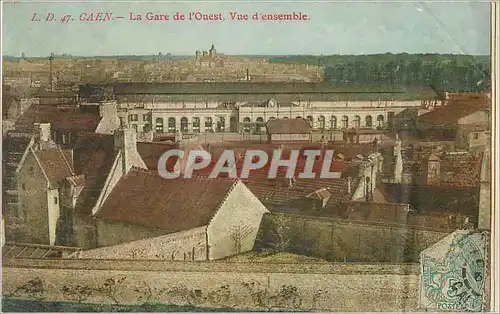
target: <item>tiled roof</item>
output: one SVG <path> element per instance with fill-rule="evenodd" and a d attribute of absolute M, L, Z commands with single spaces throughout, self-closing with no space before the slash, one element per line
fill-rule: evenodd
<path fill-rule="evenodd" d="M 114 140 L 113 135 L 105 135 L 93 133 L 81 133 L 78 136 L 74 151 L 74 164 L 76 173 L 85 175 L 86 184 L 84 189 L 80 195 L 77 202 L 77 211 L 83 213 L 89 214 L 94 206 L 104 186 L 107 177 L 117 156 L 118 152 L 114 147 Z"/>
<path fill-rule="evenodd" d="M 139 154 L 145 163 L 148 169 L 152 170 L 153 169 L 157 169 L 158 161 L 163 154 L 167 151 L 173 149 L 178 149 L 180 144 L 176 143 L 152 142 L 137 142 L 137 149 Z M 173 157 L 168 160 L 169 164 L 166 168 L 171 171 L 174 168 L 172 168 L 176 161 L 176 158 Z"/>
<path fill-rule="evenodd" d="M 265 205 L 284 205 L 299 200 L 307 198 L 307 196 L 322 188 L 326 188 L 331 195 L 328 203 L 331 204 L 350 199 L 351 196 L 348 192 L 348 179 L 306 179 L 296 178 L 290 187 L 290 180 L 282 177 L 274 179 L 268 179 L 266 174 L 258 178 L 254 174 L 248 181 L 244 181 L 247 186 L 258 199 Z M 355 187 L 356 182 L 351 182 L 353 190 Z"/>
<path fill-rule="evenodd" d="M 412 205 L 415 210 L 422 213 L 439 212 L 459 213 L 475 217 L 477 216 L 477 209 L 479 205 L 479 189 L 475 187 L 434 186 L 411 185 L 397 184 L 379 184 L 378 188 L 388 202 L 397 203 L 407 203 Z"/>
<path fill-rule="evenodd" d="M 227 179 L 219 179 L 211 180 L 198 178 L 184 179 L 162 179 L 156 171 L 149 171 L 133 170 L 121 178 L 97 214 L 97 218 L 110 221 L 117 221 L 142 226 L 163 229 L 167 233 L 177 232 L 207 225 L 236 181 Z"/>
<path fill-rule="evenodd" d="M 430 112 L 425 114 L 418 117 L 417 118 L 418 121 L 431 124 L 456 124 L 459 118 L 465 117 L 474 113 L 478 111 L 488 109 L 490 105 L 488 99 L 484 97 L 480 98 L 471 98 L 455 100 L 450 101 L 448 105 L 440 107 Z"/>
<path fill-rule="evenodd" d="M 32 105 L 23 115 L 22 117 L 17 120 L 15 125 L 16 131 L 29 133 L 33 131 L 33 125 L 35 122 L 42 123 L 51 123 L 51 130 L 59 130 L 82 131 L 94 132 L 101 118 L 97 115 L 86 113 L 81 113 L 78 108 L 66 108 L 62 109 L 52 105 Z"/>
<path fill-rule="evenodd" d="M 85 186 L 85 175 L 74 175 L 76 176 L 67 177 L 68 182 L 75 187 L 81 187 Z"/>
<path fill-rule="evenodd" d="M 295 118 L 293 119 L 275 119 L 269 120 L 266 124 L 268 134 L 311 134 L 311 127 L 306 119 L 302 118 Z"/>
<path fill-rule="evenodd" d="M 62 151 L 58 149 L 52 149 L 48 150 L 44 150 L 36 151 L 35 154 L 40 162 L 43 169 L 48 178 L 51 188 L 57 188 L 60 184 L 65 178 L 73 175 L 73 171 L 62 153 Z"/>

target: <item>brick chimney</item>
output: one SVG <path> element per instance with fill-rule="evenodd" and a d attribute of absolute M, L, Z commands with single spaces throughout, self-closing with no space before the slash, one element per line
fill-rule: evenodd
<path fill-rule="evenodd" d="M 120 150 L 120 155 L 122 167 L 122 173 L 125 174 L 133 167 L 147 169 L 146 165 L 139 154 L 137 150 L 137 135 L 135 129 L 131 128 L 120 128 L 114 131 L 114 145 L 116 149 Z"/>
<path fill-rule="evenodd" d="M 109 102 L 103 102 L 99 103 L 99 109 L 101 120 L 97 128 L 96 129 L 96 133 L 105 134 L 113 134 L 113 131 L 120 127 L 120 123 L 117 112 L 117 104 L 114 100 Z"/>

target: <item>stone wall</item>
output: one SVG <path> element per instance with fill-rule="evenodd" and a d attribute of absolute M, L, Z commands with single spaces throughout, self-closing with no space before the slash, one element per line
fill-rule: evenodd
<path fill-rule="evenodd" d="M 257 243 L 256 249 L 267 248 L 328 259 L 334 261 L 387 262 L 418 262 L 420 252 L 446 236 L 451 231 L 414 228 L 402 225 L 320 217 L 312 217 L 287 214 L 269 213 L 264 216 L 259 237 Z"/>
<path fill-rule="evenodd" d="M 419 275 L 419 265 L 326 263 L 284 264 L 233 263 L 215 262 L 107 261 L 82 260 L 6 260 L 3 264 L 3 296 L 50 301 L 65 301 L 91 303 L 124 304 L 162 303 L 173 304 L 189 304 L 201 306 L 219 307 L 228 306 L 248 310 L 322 311 L 327 312 L 344 311 L 378 311 L 393 312 L 417 310 Z"/>
<path fill-rule="evenodd" d="M 96 219 L 97 239 L 97 243 L 98 247 L 103 247 L 115 245 L 148 238 L 157 237 L 168 233 L 164 230 L 160 229 L 134 225 L 117 221 L 109 221 L 98 219 Z"/>
<path fill-rule="evenodd" d="M 130 259 L 153 260 L 207 260 L 206 239 L 206 227 L 201 227 L 190 230 L 136 241 L 121 244 L 83 251 L 77 252 L 70 257 L 76 258 L 89 259 Z M 123 227 L 118 226 L 120 230 L 118 235 L 123 233 Z M 109 232 L 113 232 L 112 228 Z"/>

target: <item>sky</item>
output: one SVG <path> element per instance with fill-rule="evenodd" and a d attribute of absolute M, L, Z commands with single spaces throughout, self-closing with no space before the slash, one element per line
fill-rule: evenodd
<path fill-rule="evenodd" d="M 51 53 L 83 56 L 104 55 L 149 55 L 154 54 L 193 55 L 196 50 L 208 50 L 213 43 L 218 51 L 227 55 L 311 55 L 397 53 L 442 53 L 488 55 L 490 50 L 489 19 L 489 2 L 322 2 L 218 1 L 150 2 L 123 2 L 65 3 L 54 1 L 50 3 L 8 1 L 3 3 L 3 22 L 2 47 L 3 55 L 19 56 L 24 53 L 28 56 L 46 56 Z M 251 16 L 256 13 L 305 13 L 310 18 L 305 21 L 274 21 L 252 20 Z M 223 13 L 225 21 L 173 21 L 172 17 L 177 12 L 187 14 L 198 11 L 207 14 Z M 108 11 L 114 17 L 121 16 L 125 18 L 99 22 L 81 22 L 80 15 Z M 170 21 L 145 21 L 147 12 L 170 15 Z M 249 21 L 230 21 L 230 11 L 249 15 Z M 53 13 L 56 21 L 45 22 L 48 13 Z M 143 20 L 129 20 L 131 11 L 134 16 L 141 15 Z M 72 21 L 64 23 L 60 20 L 66 15 L 71 15 Z M 41 22 L 31 21 L 35 13 Z"/>

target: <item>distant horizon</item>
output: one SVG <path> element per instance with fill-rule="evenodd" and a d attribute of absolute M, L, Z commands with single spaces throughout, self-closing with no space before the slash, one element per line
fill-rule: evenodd
<path fill-rule="evenodd" d="M 397 53 L 391 52 L 387 52 L 383 53 L 353 54 L 218 54 L 219 56 L 236 57 L 301 57 L 299 56 L 308 57 L 318 57 L 341 56 L 367 56 L 390 55 L 429 55 L 452 56 L 461 56 L 484 57 L 491 57 L 491 54 L 468 54 L 446 53 L 441 53 L 425 52 L 415 53 L 401 52 Z M 146 57 L 159 56 L 158 53 L 154 54 L 120 54 L 98 55 L 74 55 L 67 53 L 54 53 L 54 57 L 60 57 L 64 56 L 76 58 L 110 57 Z M 162 53 L 161 56 L 182 57 L 194 57 L 194 54 L 191 55 L 187 54 L 176 54 Z M 48 55 L 40 55 L 34 56 L 26 55 L 25 59 L 36 58 L 49 58 L 50 54 Z M 6 54 L 1 56 L 3 57 L 22 59 L 22 56 L 18 56 Z"/>

